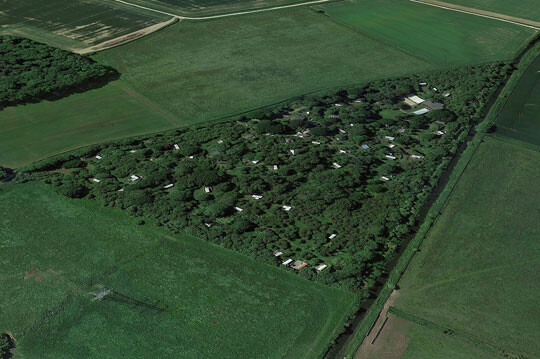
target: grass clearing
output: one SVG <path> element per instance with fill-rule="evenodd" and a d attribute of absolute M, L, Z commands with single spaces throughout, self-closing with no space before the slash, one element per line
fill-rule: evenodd
<path fill-rule="evenodd" d="M 528 142 L 534 145 L 540 146 L 540 54 L 527 69 L 521 78 L 516 87 L 508 99 L 497 120 L 497 133 L 501 134 L 505 136 Z"/>
<path fill-rule="evenodd" d="M 497 60 L 513 58 L 522 45 L 534 34 L 534 30 L 499 21 L 451 11 L 406 1 L 386 0 L 357 0 L 353 2 L 346 2 L 325 5 L 321 7 L 331 19 L 353 28 L 362 33 L 408 51 L 418 56 L 422 56 L 428 60 L 439 65 L 454 66 Z"/>
<path fill-rule="evenodd" d="M 307 92 L 431 69 L 435 66 L 329 21 L 307 9 L 298 8 L 243 16 L 242 21 L 232 18 L 200 22 L 181 22 L 134 42 L 101 53 L 95 57 L 100 62 L 112 65 L 122 73 L 122 79 L 103 88 L 71 96 L 52 103 L 47 102 L 8 109 L 0 112 L 0 125 L 10 130 L 0 133 L 0 164 L 7 166 L 19 166 L 58 152 L 89 144 L 146 132 L 153 132 L 221 118 L 284 100 Z"/>
<path fill-rule="evenodd" d="M 120 357 L 145 358 L 150 353 L 159 358 L 239 357 L 270 358 L 296 357 L 311 358 L 320 355 L 348 315 L 356 302 L 354 294 L 313 283 L 276 268 L 261 264 L 191 237 L 172 238 L 160 229 L 151 225 L 135 226 L 136 220 L 116 211 L 85 200 L 68 200 L 57 195 L 38 182 L 21 185 L 1 185 L 0 190 L 0 247 L 1 293 L 0 298 L 0 331 L 11 331 L 17 340 L 17 353 L 26 358 L 116 358 Z M 99 300 L 92 300 L 90 293 L 101 285 L 119 292 Z"/>
<path fill-rule="evenodd" d="M 20 0 L 16 1 L 0 1 L 0 33 L 26 37 L 68 50 L 78 50 L 122 36 L 165 21 L 171 18 L 165 15 L 121 4 L 111 0 L 50 0 L 44 3 L 38 3 L 34 0 Z"/>
<path fill-rule="evenodd" d="M 463 175 L 442 214 L 433 227 L 400 282 L 400 294 L 394 305 L 398 309 L 443 326 L 451 328 L 510 352 L 535 357 L 540 354 L 540 348 L 536 336 L 540 329 L 537 319 L 540 314 L 537 304 L 539 295 L 537 286 L 533 285 L 540 256 L 538 215 L 540 211 L 538 178 L 540 174 L 540 154 L 536 151 L 490 137 L 486 137 Z"/>

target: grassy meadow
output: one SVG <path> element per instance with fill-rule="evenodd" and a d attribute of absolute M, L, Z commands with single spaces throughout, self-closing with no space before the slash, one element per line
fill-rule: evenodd
<path fill-rule="evenodd" d="M 407 1 L 393 0 L 357 0 L 353 2 L 343 2 L 320 6 L 332 20 L 348 26 L 365 35 L 405 50 L 416 56 L 420 56 L 439 66 L 455 66 L 496 60 L 513 58 L 517 50 L 533 35 L 534 30 L 503 22 L 424 5 Z"/>
<path fill-rule="evenodd" d="M 457 185 L 440 217 L 434 225 L 400 282 L 399 296 L 393 305 L 398 309 L 415 316 L 463 333 L 473 339 L 489 343 L 510 353 L 536 357 L 540 355 L 540 347 L 537 337 L 540 327 L 537 319 L 540 315 L 538 304 L 539 287 L 535 283 L 540 257 L 540 226 L 538 220 L 540 213 L 540 195 L 538 181 L 540 174 L 540 154 L 536 151 L 490 137 L 486 137 Z"/>
<path fill-rule="evenodd" d="M 497 133 L 513 138 L 531 143 L 531 144 L 540 146 L 540 56 L 538 56 L 527 69 L 521 78 L 516 87 L 508 99 L 497 120 Z"/>
<path fill-rule="evenodd" d="M 517 1 L 499 0 L 444 0 L 444 2 L 458 5 L 465 6 L 498 13 L 522 18 L 535 21 L 540 21 L 540 7 L 537 0 L 521 0 Z"/>
<path fill-rule="evenodd" d="M 121 4 L 111 0 L 100 1 L 96 0 L 49 0 L 45 2 L 39 2 L 35 0 L 0 1 L 0 33 L 26 37 L 58 47 L 69 50 L 75 50 L 85 48 L 141 29 L 167 20 L 171 17 L 157 13 Z"/>
<path fill-rule="evenodd" d="M 120 357 L 147 358 L 149 353 L 158 358 L 243 358 L 312 358 L 320 355 L 352 310 L 356 300 L 354 294 L 310 282 L 280 269 L 262 264 L 188 236 L 174 238 L 152 225 L 136 226 L 136 220 L 122 213 L 85 200 L 68 200 L 52 192 L 43 184 L 29 183 L 21 185 L 0 185 L 0 287 L 0 332 L 11 331 L 17 342 L 17 354 L 26 358 L 116 358 Z M 101 300 L 94 300 L 90 293 L 103 286 L 116 291 Z"/>

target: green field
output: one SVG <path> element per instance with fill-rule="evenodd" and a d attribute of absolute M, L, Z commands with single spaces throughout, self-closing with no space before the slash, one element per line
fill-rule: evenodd
<path fill-rule="evenodd" d="M 168 20 L 170 17 L 157 13 L 121 4 L 111 0 L 49 0 L 45 2 L 34 0 L 19 0 L 15 1 L 3 0 L 0 4 L 0 33 L 22 36 L 54 46 L 69 50 L 76 50 L 85 48 Z"/>
<path fill-rule="evenodd" d="M 534 30 L 503 22 L 410 2 L 397 0 L 357 0 L 353 2 L 346 2 L 326 5 L 321 7 L 331 19 L 355 29 L 361 33 L 392 45 L 399 47 L 438 65 L 454 66 L 496 60 L 513 58 L 518 48 L 526 42 L 533 34 Z"/>
<path fill-rule="evenodd" d="M 17 353 L 26 358 L 147 358 L 149 353 L 158 358 L 241 358 L 313 358 L 321 354 L 356 302 L 354 295 L 311 282 L 277 268 L 262 264 L 188 236 L 173 238 L 153 225 L 135 226 L 136 220 L 116 211 L 85 200 L 68 200 L 53 193 L 42 184 L 31 183 L 22 185 L 0 186 L 0 287 L 0 332 L 11 331 L 17 341 Z M 118 291 L 102 300 L 93 300 L 89 293 L 102 286 Z"/>
<path fill-rule="evenodd" d="M 537 0 L 521 0 L 517 1 L 499 0 L 444 0 L 444 2 L 450 3 L 458 5 L 476 8 L 482 10 L 490 11 L 506 15 L 518 17 L 535 21 L 540 21 L 540 6 Z"/>
<path fill-rule="evenodd" d="M 132 3 L 175 14 L 191 17 L 198 17 L 213 16 L 223 14 L 227 14 L 246 11 L 263 9 L 273 7 L 290 5 L 305 2 L 310 0 L 232 0 L 172 0 L 131 0 Z"/>
<path fill-rule="evenodd" d="M 64 150 L 91 143 L 143 132 L 151 132 L 220 118 L 287 99 L 293 96 L 320 89 L 432 69 L 434 66 L 401 51 L 377 42 L 327 20 L 304 8 L 297 9 L 242 16 L 242 21 L 232 18 L 201 22 L 181 22 L 137 41 L 101 53 L 95 58 L 100 62 L 115 66 L 122 74 L 121 81 L 96 90 L 74 95 L 52 103 L 48 102 L 12 108 L 0 112 L 0 125 L 11 130 L 0 132 L 0 165 L 18 166 Z"/>
<path fill-rule="evenodd" d="M 440 217 L 434 225 L 400 282 L 399 295 L 393 306 L 404 312 L 454 330 L 473 340 L 482 341 L 515 354 L 522 354 L 531 358 L 540 356 L 540 344 L 537 337 L 540 332 L 538 298 L 540 294 L 536 281 L 538 277 L 537 269 L 540 262 L 540 226 L 538 220 L 540 213 L 540 188 L 537 181 L 540 176 L 540 153 L 518 145 L 488 137 L 481 145 L 456 187 Z"/>
<path fill-rule="evenodd" d="M 159 131 L 179 125 L 175 117 L 158 108 L 142 96 L 128 88 L 120 80 L 100 89 L 73 95 L 58 101 L 49 101 L 17 107 L 10 107 L 0 112 L 0 121 L 2 128 L 0 135 L 0 163 L 5 166 L 16 167 L 27 162 L 41 159 L 63 150 L 121 137 Z"/>
<path fill-rule="evenodd" d="M 497 120 L 497 132 L 506 136 L 525 141 L 536 145 L 540 145 L 540 56 L 538 56 L 525 72 L 507 101 Z"/>

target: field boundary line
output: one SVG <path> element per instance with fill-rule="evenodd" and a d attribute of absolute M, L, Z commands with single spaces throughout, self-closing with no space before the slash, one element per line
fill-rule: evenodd
<path fill-rule="evenodd" d="M 443 9 L 458 12 L 480 17 L 491 19 L 529 28 L 540 32 L 540 27 L 529 25 L 515 21 L 504 19 L 505 18 L 479 13 L 483 10 L 477 10 L 478 12 L 467 10 L 459 9 L 461 8 L 452 7 L 452 4 L 441 5 L 434 3 L 424 1 L 420 0 L 408 0 L 411 2 L 422 4 Z M 474 10 L 473 7 L 469 9 Z M 502 14 L 501 14 L 501 16 L 507 16 Z"/>
<path fill-rule="evenodd" d="M 249 10 L 238 12 L 233 13 L 216 15 L 201 17 L 192 17 L 184 16 L 151 8 L 136 4 L 130 3 L 126 1 L 122 0 L 114 0 L 115 1 L 127 5 L 155 12 L 174 17 L 178 19 L 187 20 L 206 20 L 222 18 L 242 15 L 256 13 L 271 11 L 302 6 L 312 5 L 326 3 L 334 1 L 332 0 L 317 0 L 311 1 L 295 4 L 286 5 L 254 10 Z"/>

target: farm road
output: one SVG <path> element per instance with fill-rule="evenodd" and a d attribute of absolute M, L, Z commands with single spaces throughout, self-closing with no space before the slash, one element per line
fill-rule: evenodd
<path fill-rule="evenodd" d="M 409 0 L 412 2 L 440 8 L 444 9 L 468 14 L 492 19 L 509 23 L 529 28 L 536 30 L 540 30 L 540 22 L 524 19 L 488 11 L 457 5 L 435 0 L 428 0 L 424 1 L 420 0 Z"/>
<path fill-rule="evenodd" d="M 188 17 L 175 14 L 131 3 L 126 1 L 120 0 L 114 0 L 114 1 L 127 5 L 147 10 L 174 17 L 175 18 L 183 20 L 205 20 L 221 18 L 248 14 L 262 12 L 270 11 L 301 6 L 310 5 L 325 3 L 332 1 L 333 0 L 318 0 L 305 2 L 296 4 L 286 5 L 268 8 L 255 10 L 251 10 L 233 13 L 201 17 Z"/>

